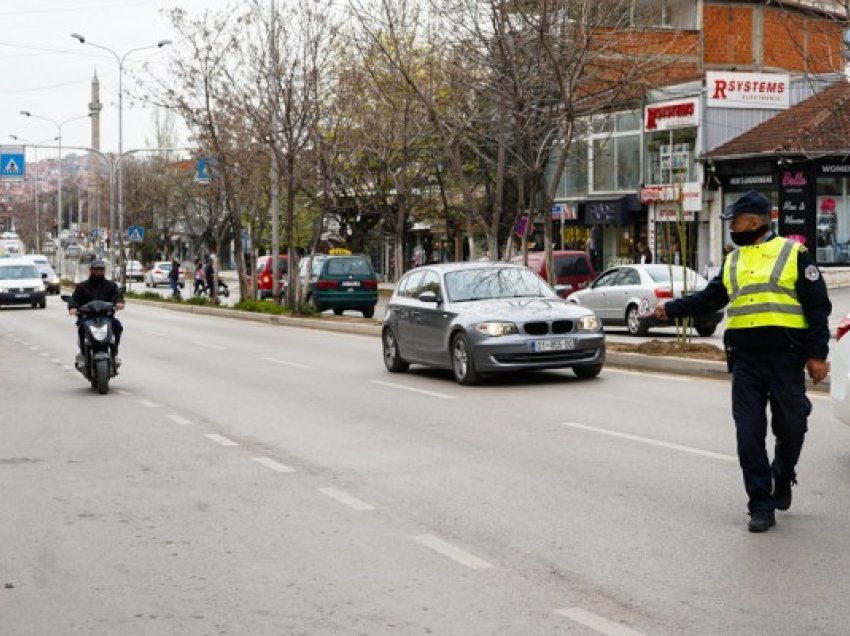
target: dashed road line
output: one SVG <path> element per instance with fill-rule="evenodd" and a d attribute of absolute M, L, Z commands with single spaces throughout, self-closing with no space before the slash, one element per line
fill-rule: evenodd
<path fill-rule="evenodd" d="M 166 335 L 160 332 L 148 330 L 143 330 L 143 334 L 144 333 L 148 335 L 159 336 L 161 337 Z"/>
<path fill-rule="evenodd" d="M 210 349 L 222 351 L 226 349 L 226 347 L 218 345 L 196 341 L 192 342 L 197 346 L 202 347 Z"/>
<path fill-rule="evenodd" d="M 129 396 L 133 393 L 125 389 L 120 389 L 116 391 L 118 392 L 117 393 L 123 396 Z"/>
<path fill-rule="evenodd" d="M 613 368 L 606 366 L 604 371 L 607 373 L 611 373 L 631 375 L 646 378 L 662 379 L 666 381 L 683 382 L 687 382 L 693 379 L 692 377 L 683 377 L 672 374 L 656 373 Z"/>
<path fill-rule="evenodd" d="M 466 551 L 435 536 L 428 534 L 410 537 L 415 541 L 471 569 L 477 570 L 495 567 L 488 562 Z"/>
<path fill-rule="evenodd" d="M 737 457 L 691 447 L 674 443 L 612 430 L 576 423 L 562 423 L 561 426 L 605 435 L 669 449 L 715 459 L 738 463 Z"/>
<path fill-rule="evenodd" d="M 375 507 L 356 498 L 338 489 L 330 487 L 318 488 L 318 491 L 327 496 L 357 511 L 365 511 L 374 510 Z"/>
<path fill-rule="evenodd" d="M 62 363 L 62 361 L 60 359 L 56 358 L 51 358 L 50 362 L 54 364 L 61 365 Z"/>
<path fill-rule="evenodd" d="M 145 399 L 141 399 L 137 401 L 139 404 L 148 408 L 157 408 L 160 406 L 159 404 L 149 400 Z"/>
<path fill-rule="evenodd" d="M 168 418 L 174 422 L 181 426 L 189 426 L 193 424 L 190 420 L 178 414 L 168 414 Z"/>
<path fill-rule="evenodd" d="M 254 457 L 252 460 L 278 473 L 292 473 L 296 472 L 294 468 L 271 459 L 263 457 Z"/>
<path fill-rule="evenodd" d="M 42 357 L 49 357 L 50 355 L 49 353 L 45 352 L 41 352 L 39 355 Z"/>
<path fill-rule="evenodd" d="M 381 386 L 394 389 L 406 391 L 446 400 L 452 400 L 456 399 L 455 396 L 417 388 L 376 380 L 371 380 L 368 382 Z"/>
<path fill-rule="evenodd" d="M 272 363 L 296 368 L 307 369 L 313 369 L 313 367 L 311 366 L 293 362 L 272 358 L 267 357 L 263 357 L 262 360 Z"/>
<path fill-rule="evenodd" d="M 624 625 L 612 621 L 587 610 L 576 607 L 555 610 L 555 613 L 565 617 L 594 631 L 605 636 L 643 636 L 642 634 Z"/>
<path fill-rule="evenodd" d="M 240 445 L 236 442 L 218 434 L 211 433 L 204 436 L 222 446 L 230 447 L 228 446 L 238 446 Z"/>

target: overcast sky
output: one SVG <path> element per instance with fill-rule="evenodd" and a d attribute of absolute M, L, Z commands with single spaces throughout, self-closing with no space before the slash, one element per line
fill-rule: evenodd
<path fill-rule="evenodd" d="M 82 44 L 69 36 L 73 31 L 84 35 L 87 40 L 111 48 L 121 55 L 133 48 L 155 44 L 161 39 L 177 39 L 161 10 L 180 6 L 193 15 L 200 15 L 205 9 L 222 10 L 233 3 L 227 0 L 3 0 L 0 5 L 0 144 L 14 144 L 10 133 L 37 143 L 57 136 L 57 127 L 49 122 L 20 115 L 22 110 L 60 122 L 79 116 L 84 118 L 62 125 L 63 146 L 90 146 L 90 122 L 87 118 L 91 79 L 96 67 L 100 82 L 101 116 L 101 151 L 118 152 L 118 62 L 106 52 Z M 123 136 L 123 150 L 146 147 L 146 139 L 153 139 L 152 110 L 127 99 L 125 90 Z M 134 85 L 130 75 L 134 64 L 148 60 L 154 70 L 158 67 L 165 71 L 169 47 L 138 52 L 130 56 L 125 66 L 124 89 Z M 39 158 L 57 154 L 46 149 L 39 151 Z M 33 161 L 33 152 L 28 151 L 28 160 Z"/>

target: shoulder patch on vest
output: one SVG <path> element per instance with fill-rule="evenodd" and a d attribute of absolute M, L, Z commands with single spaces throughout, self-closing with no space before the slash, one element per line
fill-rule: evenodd
<path fill-rule="evenodd" d="M 813 282 L 819 279 L 820 275 L 819 269 L 814 265 L 810 265 L 805 268 L 804 274 L 807 279 Z"/>

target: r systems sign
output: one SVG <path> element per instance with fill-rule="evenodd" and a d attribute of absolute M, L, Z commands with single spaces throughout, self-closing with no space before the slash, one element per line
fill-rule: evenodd
<path fill-rule="evenodd" d="M 697 98 L 649 105 L 645 109 L 645 131 L 649 132 L 666 130 L 670 129 L 699 126 L 699 102 Z"/>
<path fill-rule="evenodd" d="M 781 110 L 790 108 L 790 82 L 788 74 L 782 74 L 715 72 L 706 72 L 707 106 L 717 108 L 763 109 Z"/>

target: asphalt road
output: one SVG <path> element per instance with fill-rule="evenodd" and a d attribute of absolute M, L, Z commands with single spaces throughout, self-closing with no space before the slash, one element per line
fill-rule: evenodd
<path fill-rule="evenodd" d="M 447 373 L 420 370 L 396 376 L 383 371 L 378 339 L 248 323 L 130 304 L 122 316 L 125 326 L 124 365 L 108 396 L 96 396 L 71 366 L 75 345 L 74 325 L 53 296 L 46 311 L 0 309 L 0 511 L 0 586 L 0 635 L 313 634 L 571 634 L 586 635 L 847 634 L 850 630 L 846 500 L 850 497 L 850 431 L 831 417 L 828 399 L 813 395 L 814 409 L 793 506 L 765 536 L 746 532 L 745 499 L 735 454 L 727 382 L 609 370 L 596 380 L 580 381 L 566 371 L 507 377 L 471 389 L 457 386 Z"/>

